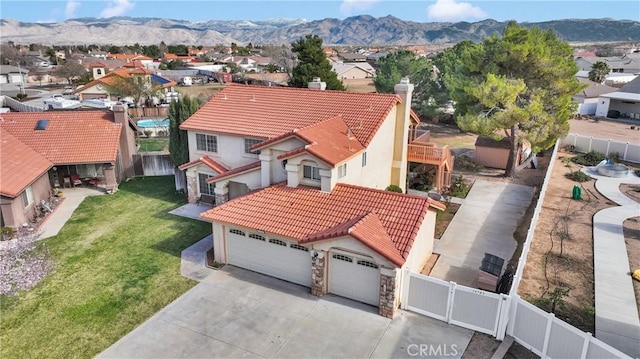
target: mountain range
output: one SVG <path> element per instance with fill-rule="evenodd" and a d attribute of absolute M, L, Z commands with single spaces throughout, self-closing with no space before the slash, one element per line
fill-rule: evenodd
<path fill-rule="evenodd" d="M 196 22 L 156 18 L 113 17 L 109 18 L 80 18 L 52 23 L 31 23 L 10 19 L 0 19 L 0 38 L 2 42 L 11 41 L 22 44 L 36 43 L 50 45 L 112 44 L 121 45 L 138 43 L 142 45 L 158 44 L 163 41 L 167 44 L 208 45 L 236 43 L 241 44 L 288 44 L 307 34 L 314 34 L 321 37 L 325 44 L 340 45 L 397 45 L 454 43 L 464 40 L 478 41 L 487 36 L 501 33 L 507 23 L 489 19 L 476 22 L 436 23 L 407 21 L 391 16 L 375 18 L 366 14 L 343 19 L 329 18 L 312 21 L 301 19 L 277 19 L 262 21 L 231 21 L 213 20 Z M 640 21 L 606 19 L 570 19 L 521 24 L 527 27 L 537 26 L 541 28 L 555 30 L 560 38 L 571 42 L 640 41 Z"/>

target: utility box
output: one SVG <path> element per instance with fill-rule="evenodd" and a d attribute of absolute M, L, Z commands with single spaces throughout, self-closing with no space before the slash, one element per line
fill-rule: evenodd
<path fill-rule="evenodd" d="M 502 270 L 504 266 L 504 259 L 488 253 L 485 253 L 482 263 L 479 269 L 478 280 L 478 288 L 481 289 L 493 292 L 495 292 L 498 282 L 502 273 Z"/>

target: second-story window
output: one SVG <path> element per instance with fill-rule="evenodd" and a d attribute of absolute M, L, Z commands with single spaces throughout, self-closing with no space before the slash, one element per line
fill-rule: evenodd
<path fill-rule="evenodd" d="M 256 139 L 245 138 L 244 141 L 244 150 L 246 154 L 260 154 L 260 152 L 259 150 L 255 151 L 251 151 L 250 148 L 255 145 L 262 142 L 262 140 Z"/>
<path fill-rule="evenodd" d="M 314 166 L 304 165 L 303 168 L 303 177 L 307 179 L 317 180 L 317 181 L 321 180 L 319 173 L 320 168 Z"/>
<path fill-rule="evenodd" d="M 345 176 L 347 172 L 347 165 L 346 163 L 338 167 L 338 178 L 341 178 Z"/>
<path fill-rule="evenodd" d="M 217 137 L 212 135 L 196 134 L 196 138 L 197 150 L 211 152 L 218 152 L 217 143 Z"/>

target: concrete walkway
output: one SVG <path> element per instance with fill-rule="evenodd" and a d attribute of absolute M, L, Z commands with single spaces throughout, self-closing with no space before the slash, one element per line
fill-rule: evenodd
<path fill-rule="evenodd" d="M 173 210 L 169 212 L 171 214 L 184 217 L 199 220 L 203 220 L 200 218 L 200 214 L 209 210 L 213 208 L 209 205 L 203 205 L 191 203 L 188 203 Z"/>
<path fill-rule="evenodd" d="M 640 179 L 632 173 L 626 178 L 611 178 L 599 175 L 593 168 L 584 168 L 582 171 L 597 180 L 595 187 L 601 194 L 619 205 L 601 210 L 594 215 L 593 219 L 595 306 L 596 316 L 595 320 L 596 330 L 595 337 L 633 357 L 640 357 L 640 320 L 631 276 L 629 274 L 631 270 L 624 238 L 623 227 L 623 222 L 628 218 L 640 216 L 640 204 L 620 192 L 619 188 L 622 183 L 631 184 L 640 184 Z"/>
<path fill-rule="evenodd" d="M 476 180 L 467 196 L 440 240 L 435 243 L 434 252 L 441 255 L 432 270 L 430 276 L 471 287 L 477 287 L 478 271 L 485 253 L 490 253 L 504 259 L 506 264 L 511 258 L 517 246 L 513 233 L 522 219 L 531 201 L 534 191 L 533 187 L 507 183 Z"/>
<path fill-rule="evenodd" d="M 42 233 L 39 239 L 44 239 L 52 237 L 58 234 L 59 232 L 69 219 L 75 210 L 84 199 L 88 196 L 103 195 L 105 194 L 104 190 L 90 188 L 78 187 L 79 188 L 67 189 L 63 189 L 64 198 L 55 209 L 53 213 L 49 215 L 41 226 Z"/>

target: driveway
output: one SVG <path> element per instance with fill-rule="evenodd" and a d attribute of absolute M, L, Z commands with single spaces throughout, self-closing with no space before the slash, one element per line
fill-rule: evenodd
<path fill-rule="evenodd" d="M 307 288 L 228 265 L 208 275 L 196 286 L 100 354 L 98 358 L 200 358 L 204 357 L 351 358 L 414 358 L 422 346 L 423 352 L 432 354 L 431 358 L 441 357 L 453 358 L 460 357 L 471 339 L 472 331 L 409 312 L 400 311 L 393 321 L 378 315 L 377 308 L 332 295 L 319 298 L 311 295 Z"/>

